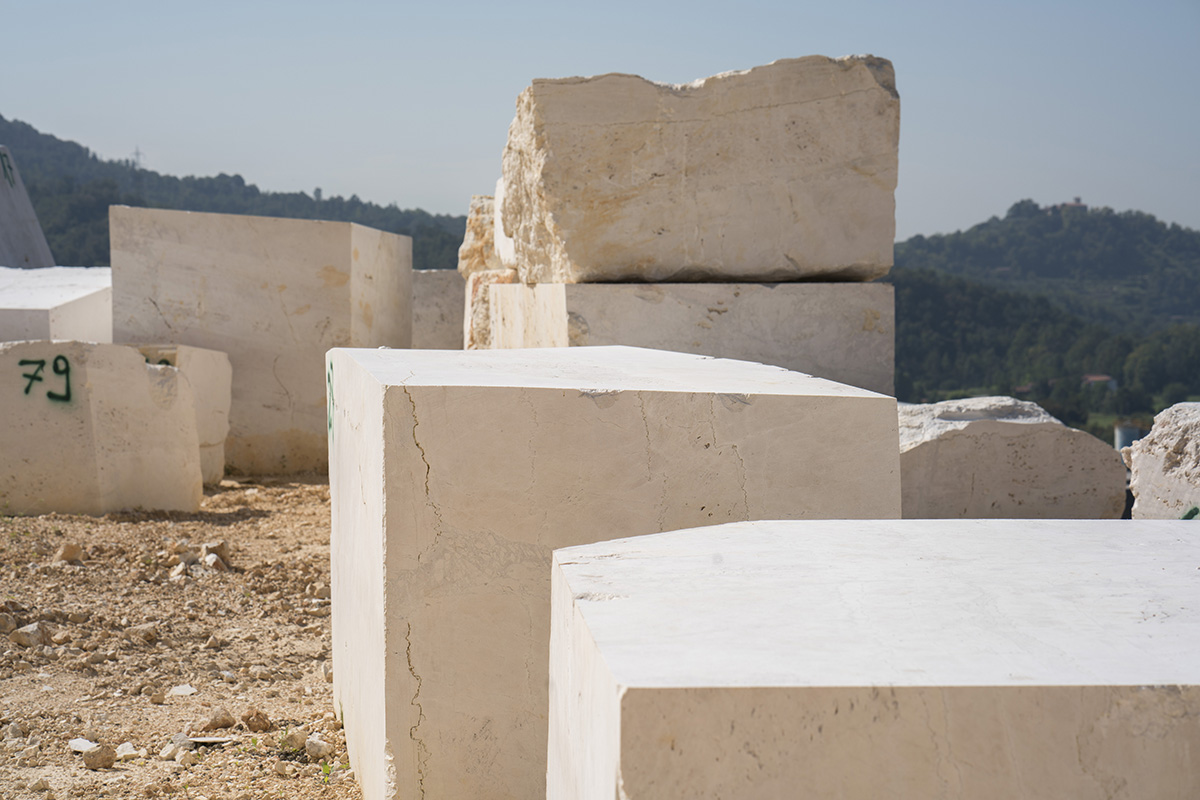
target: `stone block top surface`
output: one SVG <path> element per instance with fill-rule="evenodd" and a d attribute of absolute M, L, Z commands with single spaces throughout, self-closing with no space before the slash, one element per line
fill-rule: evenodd
<path fill-rule="evenodd" d="M 0 267 L 0 309 L 47 309 L 112 287 L 111 267 L 56 267 L 29 269 Z"/>
<path fill-rule="evenodd" d="M 590 393 L 629 391 L 708 392 L 728 396 L 728 402 L 745 402 L 739 396 L 767 394 L 878 398 L 886 397 L 870 391 L 764 364 L 627 346 L 602 346 L 594 347 L 451 351 L 391 350 L 352 350 L 352 358 L 383 385 L 430 386 L 516 387 L 574 390 Z"/>
<path fill-rule="evenodd" d="M 1200 685 L 1200 530 L 1195 523 L 1174 521 L 841 520 L 741 522 L 560 549 L 553 557 L 615 681 L 627 687 L 1067 686 Z"/>

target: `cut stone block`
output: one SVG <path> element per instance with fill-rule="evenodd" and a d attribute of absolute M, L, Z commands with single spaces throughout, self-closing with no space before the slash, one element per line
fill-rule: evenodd
<path fill-rule="evenodd" d="M 169 365 L 178 368 L 188 379 L 194 391 L 197 430 L 200 444 L 200 459 L 203 481 L 207 485 L 218 484 L 224 476 L 225 440 L 229 430 L 228 420 L 231 399 L 232 369 L 227 353 L 183 345 L 139 345 L 138 349 L 148 363 Z"/>
<path fill-rule="evenodd" d="M 5 422 L 0 431 L 0 513 L 37 515 L 51 512 L 93 514 L 135 508 L 193 512 L 198 510 L 203 492 L 193 390 L 185 374 L 173 367 L 148 364 L 137 350 L 124 346 L 66 341 L 0 342 L 0 396 L 4 397 Z"/>
<path fill-rule="evenodd" d="M 22 269 L 55 267 L 55 263 L 11 152 L 4 146 L 0 146 L 0 266 Z"/>
<path fill-rule="evenodd" d="M 1070 798 L 1104 800 L 1115 797 L 1193 798 L 1200 795 L 1200 608 L 1195 601 L 1200 542 L 1189 523 L 1100 521 L 766 521 L 735 523 L 558 550 L 553 565 L 548 793 L 549 800 L 700 800 L 722 798 Z"/>
<path fill-rule="evenodd" d="M 239 474 L 284 474 L 327 469 L 324 353 L 335 346 L 409 347 L 412 336 L 411 238 L 348 223 L 186 212 L 113 206 L 109 211 L 113 270 L 114 338 L 120 342 L 170 341 L 228 353 L 233 369 L 232 397 L 225 451 L 227 469 Z"/>
<path fill-rule="evenodd" d="M 550 552 L 557 547 L 640 533 L 751 518 L 896 517 L 900 514 L 895 399 L 774 367 L 626 347 L 475 351 L 335 350 L 329 354 L 334 698 L 365 799 L 421 796 L 446 798 L 539 797 L 545 792 Z"/>
<path fill-rule="evenodd" d="M 112 289 L 111 268 L 56 267 L 29 269 L 0 267 L 0 341 L 14 341 L 52 339 L 65 340 L 71 339 L 101 343 L 112 343 Z"/>
<path fill-rule="evenodd" d="M 1179 519 L 1195 508 L 1200 508 L 1200 403 L 1181 403 L 1164 410 L 1156 416 L 1150 433 L 1122 451 L 1124 461 L 1131 471 L 1130 487 L 1135 499 L 1131 515 L 1136 519 Z"/>
<path fill-rule="evenodd" d="M 1007 397 L 984 397 L 945 401 L 933 404 L 899 404 L 899 420 L 904 518 L 1074 518 L 1091 519 L 1120 518 L 1125 500 L 1125 471 L 1118 453 L 1111 446 L 1083 431 L 1067 427 L 1036 404 Z"/>
<path fill-rule="evenodd" d="M 413 270 L 412 277 L 413 308 L 412 313 L 412 349 L 463 349 L 465 280 L 455 269 Z"/>
<path fill-rule="evenodd" d="M 492 196 L 482 195 L 474 195 L 471 199 L 465 227 L 464 240 L 458 251 L 458 272 L 465 277 L 472 273 L 503 268 L 494 246 L 494 204 Z"/>
<path fill-rule="evenodd" d="M 869 280 L 885 274 L 892 264 L 900 105 L 891 62 L 871 56 L 811 57 L 781 60 L 746 71 L 726 73 L 684 85 L 657 84 L 631 74 L 535 81 L 519 96 L 503 159 L 502 226 L 512 240 L 523 283 L 568 283 L 614 281 L 762 281 L 808 279 Z"/>
<path fill-rule="evenodd" d="M 464 322 L 463 335 L 464 349 L 471 350 L 492 348 L 492 319 L 489 287 L 495 284 L 515 284 L 520 280 L 516 269 L 490 270 L 471 273 L 466 276 L 466 285 L 464 303 Z"/>
<path fill-rule="evenodd" d="M 581 284 L 495 285 L 490 286 L 491 348 L 599 345 L 631 345 L 767 363 L 887 394 L 894 392 L 894 287 L 881 283 L 787 283 L 783 284 L 695 283 L 687 284 Z"/>

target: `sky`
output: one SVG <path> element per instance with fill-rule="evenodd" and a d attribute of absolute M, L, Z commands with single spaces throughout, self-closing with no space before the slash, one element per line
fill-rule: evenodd
<path fill-rule="evenodd" d="M 292 0 L 288 3 L 55 0 L 3 3 L 4 46 L 0 50 L 0 115 L 88 147 L 103 158 L 139 158 L 145 168 L 176 176 L 239 174 L 262 190 L 321 192 L 446 214 L 466 214 L 471 194 L 492 194 L 517 96 L 533 79 L 624 72 L 672 84 L 803 55 L 875 54 L 893 61 L 902 105 L 896 239 L 965 229 L 1028 197 L 1045 206 L 1079 197 L 1088 205 L 1146 211 L 1164 220 L 1200 230 L 1200 0 L 977 2 L 743 1 L 551 3 L 520 0 L 443 3 Z"/>

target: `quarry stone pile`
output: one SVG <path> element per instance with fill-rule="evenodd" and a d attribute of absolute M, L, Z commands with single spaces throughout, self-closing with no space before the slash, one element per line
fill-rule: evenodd
<path fill-rule="evenodd" d="M 0 267 L 20 269 L 54 268 L 55 263 L 12 154 L 7 147 L 0 145 Z"/>
<path fill-rule="evenodd" d="M 233 367 L 232 398 L 224 459 L 231 472 L 240 474 L 289 474 L 327 468 L 324 355 L 332 347 L 408 347 L 412 339 L 411 239 L 349 223 L 199 213 L 115 206 L 110 209 L 114 340 L 121 342 L 170 342 L 226 352 Z"/>
<path fill-rule="evenodd" d="M 1195 754 L 1200 744 L 1200 611 L 1194 601 L 1200 541 L 1186 521 L 762 521 L 733 523 L 557 550 L 553 557 L 548 792 L 549 800 L 701 800 L 736 797 L 1036 797 L 1109 798 L 1132 786 L 1139 797 L 1185 798 L 1200 796 Z"/>
<path fill-rule="evenodd" d="M 545 790 L 550 554 L 555 547 L 750 518 L 897 518 L 901 509 L 895 403 L 890 397 L 760 364 L 624 347 L 586 348 L 482 351 L 336 350 L 329 353 L 334 691 L 354 768 L 367 799 L 416 796 L 455 798 L 543 796 Z"/>
<path fill-rule="evenodd" d="M 1134 496 L 1133 519 L 1179 519 L 1186 515 L 1197 516 L 1192 510 L 1200 508 L 1200 403 L 1181 403 L 1164 410 L 1155 417 L 1150 433 L 1121 451 L 1125 464 L 1131 470 L 1130 487 Z"/>
<path fill-rule="evenodd" d="M 980 397 L 925 404 L 899 404 L 899 421 L 904 519 L 917 518 L 1120 518 L 1124 507 L 1125 470 L 1115 449 L 1085 432 L 1065 426 L 1034 403 L 1003 397 Z"/>
<path fill-rule="evenodd" d="M 27 269 L 0 267 L 0 341 L 12 341 L 50 339 L 90 341 L 100 343 L 112 343 L 112 292 L 111 269 L 106 267 L 52 267 Z"/>
<path fill-rule="evenodd" d="M 68 341 L 0 342 L 0 396 L 4 396 L 5 423 L 0 430 L 0 513 L 37 515 L 52 512 L 96 515 L 123 509 L 197 511 L 203 495 L 194 395 L 188 376 L 174 367 L 148 363 L 136 349 L 115 345 Z"/>

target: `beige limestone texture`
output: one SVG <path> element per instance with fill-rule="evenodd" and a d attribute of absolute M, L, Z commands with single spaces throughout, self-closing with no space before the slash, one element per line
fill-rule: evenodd
<path fill-rule="evenodd" d="M 1156 416 L 1150 433 L 1122 451 L 1125 464 L 1131 470 L 1130 487 L 1135 499 L 1131 515 L 1136 519 L 1178 519 L 1195 507 L 1200 507 L 1200 403 L 1181 403 L 1164 410 Z"/>
<path fill-rule="evenodd" d="M 892 263 L 900 104 L 890 61 L 868 55 L 833 59 L 813 55 L 715 76 L 684 85 L 657 84 L 631 74 L 535 81 L 519 96 L 503 159 L 504 194 L 500 210 L 504 232 L 513 239 L 516 260 L 523 282 L 677 281 L 868 280 L 886 274 Z"/>
<path fill-rule="evenodd" d="M 502 217 L 502 211 L 505 195 L 504 180 L 503 176 L 497 180 L 493 202 L 493 245 L 496 255 L 500 262 L 499 269 L 518 269 L 515 245 L 512 237 L 507 234 L 504 228 Z"/>
<path fill-rule="evenodd" d="M 719 283 L 491 285 L 491 348 L 603 345 L 630 345 L 766 363 L 887 394 L 894 392 L 894 293 L 891 284 L 850 282 L 829 284 L 803 282 L 774 284 Z"/>
<path fill-rule="evenodd" d="M 548 799 L 556 800 L 715 800 L 719 798 L 971 798 L 975 800 L 1189 800 L 1200 795 L 1200 609 L 1194 601 L 1200 541 L 1186 522 L 908 520 L 904 521 L 757 521 L 679 531 L 559 550 L 553 555 Z"/>
<path fill-rule="evenodd" d="M 512 284 L 520 282 L 518 272 L 514 269 L 503 269 L 470 273 L 466 277 L 466 283 L 464 301 L 463 350 L 492 349 L 492 319 L 490 286 L 494 284 Z"/>
<path fill-rule="evenodd" d="M 226 469 L 236 474 L 284 474 L 327 469 L 324 352 L 338 346 L 409 347 L 412 336 L 411 239 L 348 223 L 114 207 L 109 210 L 113 269 L 114 339 L 125 342 L 167 341 L 227 352 L 233 367 L 232 399 L 225 451 Z"/>
<path fill-rule="evenodd" d="M 472 273 L 503 268 L 494 246 L 494 197 L 486 195 L 474 195 L 471 199 L 465 227 L 464 240 L 458 251 L 458 271 L 464 278 Z"/>
<path fill-rule="evenodd" d="M 933 404 L 899 404 L 903 518 L 1119 518 L 1124 508 L 1125 472 L 1119 455 L 1110 445 L 1080 430 L 1067 427 L 1036 404 L 1007 397 L 984 397 L 945 401 Z"/>
<path fill-rule="evenodd" d="M 0 434 L 0 514 L 84 513 L 97 515 L 124 509 L 197 511 L 202 497 L 202 480 L 193 390 L 185 374 L 173 367 L 148 364 L 137 350 L 124 346 L 69 341 L 0 342 L 0 388 L 5 416 Z"/>
<path fill-rule="evenodd" d="M 203 482 L 207 485 L 219 484 L 224 475 L 225 457 L 225 440 L 229 430 L 229 412 L 231 400 L 232 368 L 227 353 L 184 345 L 159 345 L 141 344 L 136 347 L 149 364 L 164 364 L 178 368 L 187 378 L 193 389 Z"/>
<path fill-rule="evenodd" d="M 8 148 L 0 144 L 0 266 L 21 269 L 53 268 L 55 263 L 13 157 Z"/>
<path fill-rule="evenodd" d="M 101 343 L 112 343 L 112 302 L 111 269 L 104 267 L 55 267 L 28 269 L 0 267 L 0 341 L 52 339 L 71 339 Z"/>
<path fill-rule="evenodd" d="M 763 365 L 623 346 L 490 351 L 336 350 L 329 353 L 334 691 L 351 758 L 367 800 L 398 797 L 529 798 L 545 794 L 550 553 L 556 547 L 675 528 L 760 517 L 898 517 L 900 507 L 895 400 L 885 396 Z"/>
<path fill-rule="evenodd" d="M 432 270 L 414 270 L 412 274 L 412 337 L 411 348 L 416 349 L 463 349 L 465 280 L 456 270 L 436 269 Z"/>

